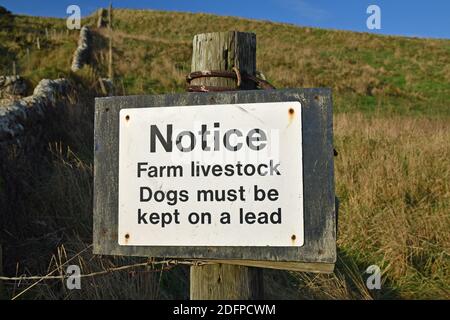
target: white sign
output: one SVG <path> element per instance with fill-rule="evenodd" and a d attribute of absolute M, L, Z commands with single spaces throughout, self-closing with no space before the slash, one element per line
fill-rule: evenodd
<path fill-rule="evenodd" d="M 289 102 L 171 107 L 135 108 L 120 110 L 119 143 L 119 199 L 118 240 L 120 245 L 155 246 L 279 246 L 283 247 L 302 246 L 304 242 L 303 213 L 302 141 L 301 108 L 300 102 Z"/>

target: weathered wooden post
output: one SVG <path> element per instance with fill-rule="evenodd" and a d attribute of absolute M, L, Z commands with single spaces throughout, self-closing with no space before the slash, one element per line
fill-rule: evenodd
<path fill-rule="evenodd" d="M 197 35 L 194 40 L 192 72 L 188 77 L 190 93 L 97 98 L 95 109 L 94 194 L 94 253 L 98 254 L 186 259 L 208 263 L 191 268 L 191 299 L 254 299 L 263 297 L 262 270 L 252 267 L 328 273 L 333 271 L 336 258 L 336 222 L 333 162 L 333 135 L 331 90 L 324 88 L 308 88 L 269 90 L 255 90 L 255 83 L 260 87 L 266 87 L 263 81 L 255 77 L 256 55 L 256 40 L 254 34 L 234 32 Z M 228 92 L 211 92 L 247 89 Z"/>
<path fill-rule="evenodd" d="M 256 37 L 255 33 L 233 32 L 223 32 L 199 34 L 193 38 L 193 51 L 191 71 L 231 71 L 234 66 L 241 73 L 256 75 Z M 263 269 L 243 266 L 219 264 L 192 266 L 190 270 L 190 299 L 263 299 Z M 205 77 L 192 80 L 191 85 L 204 86 L 227 87 L 232 88 L 236 87 L 236 80 L 222 77 Z M 239 88 L 250 90 L 255 88 L 255 82 L 243 81 Z"/>
<path fill-rule="evenodd" d="M 256 72 L 256 34 L 250 33 L 232 31 L 230 32 L 225 32 L 198 34 L 194 37 L 193 44 L 193 54 L 192 58 L 191 71 L 206 71 L 210 70 L 221 71 L 232 71 L 232 67 L 236 67 L 242 74 L 246 73 L 254 76 Z M 235 88 L 236 86 L 236 80 L 222 77 L 206 77 L 202 78 L 193 79 L 191 85 L 200 85 Z M 243 79 L 239 88 L 245 90 L 257 89 L 254 82 Z"/>

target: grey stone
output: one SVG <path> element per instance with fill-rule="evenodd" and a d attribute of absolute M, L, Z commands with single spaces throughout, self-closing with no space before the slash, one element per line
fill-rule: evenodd
<path fill-rule="evenodd" d="M 85 64 L 89 64 L 90 56 L 92 48 L 92 35 L 90 30 L 87 26 L 83 26 L 80 31 L 80 35 L 77 48 L 74 54 L 72 63 L 71 70 L 75 72 L 81 69 Z"/>
<path fill-rule="evenodd" d="M 15 98 L 16 97 L 25 95 L 27 90 L 27 85 L 25 81 L 21 76 L 17 75 L 11 76 L 0 76 L 0 98 L 7 99 Z"/>
<path fill-rule="evenodd" d="M 61 78 L 61 79 L 52 80 L 46 79 L 41 80 L 34 90 L 33 95 L 14 101 L 0 108 L 0 142 L 3 142 L 8 139 L 17 137 L 25 131 L 23 123 L 28 120 L 36 117 L 40 118 L 45 117 L 45 113 L 48 108 L 56 106 L 59 97 L 65 96 L 69 87 L 69 82 L 65 79 Z"/>

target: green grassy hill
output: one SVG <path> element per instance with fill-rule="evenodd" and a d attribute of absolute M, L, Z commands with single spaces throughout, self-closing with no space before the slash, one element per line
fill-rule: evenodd
<path fill-rule="evenodd" d="M 150 11 L 115 10 L 113 35 L 115 84 L 119 95 L 182 92 L 186 89 L 184 77 L 190 70 L 192 38 L 196 33 L 233 30 L 256 32 L 257 38 L 257 67 L 277 88 L 326 86 L 333 89 L 335 144 L 339 154 L 335 161 L 337 194 L 341 200 L 338 241 L 339 259 L 335 274 L 317 276 L 304 273 L 269 271 L 265 273 L 267 298 L 450 298 L 450 290 L 450 40 L 437 40 L 382 36 L 369 34 L 306 28 L 283 24 L 209 15 Z M 71 134 L 50 148 L 52 158 L 40 177 L 28 172 L 32 191 L 16 209 L 16 217 L 44 222 L 38 228 L 28 222 L 29 235 L 21 235 L 22 247 L 12 247 L 9 252 L 16 252 L 20 271 L 32 273 L 44 273 L 49 264 L 54 267 L 91 243 L 92 215 L 92 118 L 73 120 L 64 127 Z M 54 78 L 64 76 L 82 83 L 85 88 L 95 90 L 98 76 L 107 76 L 107 31 L 97 30 L 94 58 L 96 67 L 86 67 L 78 75 L 70 71 L 71 55 L 77 46 L 78 31 L 66 31 L 64 20 L 21 16 L 1 20 L 7 26 L 0 29 L 0 74 L 11 74 L 13 60 L 20 74 L 35 84 L 44 77 Z M 89 289 L 83 292 L 85 298 L 146 297 L 183 298 L 187 296 L 186 269 L 179 267 L 165 273 L 145 273 L 134 275 L 124 272 L 89 280 Z M 35 287 L 29 298 L 76 297 L 77 293 L 64 291 L 56 284 Z M 85 272 L 130 261 L 96 257 L 84 252 L 81 262 Z M 365 286 L 365 269 L 372 264 L 378 264 L 383 272 L 382 290 L 370 292 Z M 95 25 L 95 16 L 84 18 L 83 24 Z M 33 240 L 48 233 L 50 241 L 45 237 L 38 246 Z M 93 100 L 88 100 L 86 107 L 91 114 Z M 144 280 L 155 284 L 154 289 L 142 284 Z M 41 49 L 35 47 L 39 36 Z M 62 236 L 52 234 L 62 229 Z M 16 261 L 9 261 L 11 271 Z M 3 236 L 5 242 L 13 237 Z"/>
<path fill-rule="evenodd" d="M 174 13 L 151 11 L 116 10 L 114 14 L 114 65 L 119 84 L 126 94 L 157 93 L 184 90 L 184 75 L 190 71 L 191 46 L 193 35 L 204 32 L 234 30 L 255 32 L 257 36 L 257 66 L 276 87 L 311 87 L 324 86 L 334 88 L 336 111 L 365 111 L 436 115 L 449 114 L 450 78 L 450 40 L 438 40 L 382 36 L 366 33 L 358 33 L 298 27 L 291 25 L 202 14 Z M 14 19 L 13 32 L 3 29 L 0 34 L 2 56 L 0 71 L 6 73 L 11 70 L 11 59 L 16 59 L 23 74 L 34 79 L 44 76 L 55 76 L 68 70 L 72 53 L 76 46 L 77 31 L 66 31 L 64 20 L 19 16 Z M 95 16 L 84 19 L 84 23 L 95 25 Z M 36 39 L 39 35 L 42 49 L 36 50 Z M 98 55 L 99 62 L 105 62 L 106 55 Z M 30 51 L 29 61 L 26 52 L 27 47 Z M 50 36 L 46 37 L 45 28 Z"/>

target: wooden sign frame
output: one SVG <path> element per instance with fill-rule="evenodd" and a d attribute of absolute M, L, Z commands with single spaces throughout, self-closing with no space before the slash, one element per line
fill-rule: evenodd
<path fill-rule="evenodd" d="M 332 272 L 336 259 L 336 224 L 333 149 L 333 127 L 331 89 L 326 88 L 313 88 L 309 89 L 258 90 L 212 93 L 190 93 L 96 98 L 95 106 L 94 171 L 94 217 L 93 242 L 95 254 L 130 256 L 163 257 L 186 259 L 199 259 L 203 261 L 279 269 L 315 272 Z M 299 101 L 302 105 L 304 201 L 304 245 L 300 247 L 206 247 L 166 246 L 119 246 L 118 241 L 118 179 L 119 157 L 119 111 L 125 108 L 136 108 L 174 106 L 248 103 L 281 102 L 284 101 Z"/>

